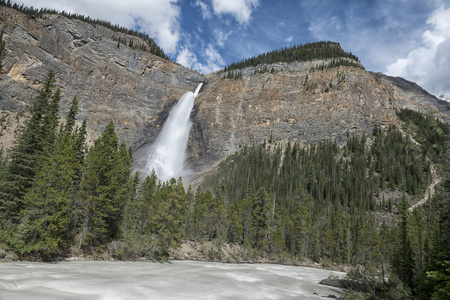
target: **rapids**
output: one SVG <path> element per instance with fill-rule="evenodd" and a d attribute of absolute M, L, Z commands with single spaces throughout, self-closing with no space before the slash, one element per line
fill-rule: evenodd
<path fill-rule="evenodd" d="M 110 299 L 114 300 L 155 299 L 320 299 L 331 294 L 338 296 L 344 292 L 340 289 L 318 284 L 320 280 L 328 277 L 332 271 L 311 268 L 270 264 L 231 264 L 185 261 L 175 261 L 171 263 L 129 262 L 68 261 L 54 263 L 38 263 L 24 262 L 0 263 L 0 299 L 7 300 L 40 299 L 44 300 L 69 299 Z M 333 275 L 343 275 L 344 273 L 333 271 Z"/>

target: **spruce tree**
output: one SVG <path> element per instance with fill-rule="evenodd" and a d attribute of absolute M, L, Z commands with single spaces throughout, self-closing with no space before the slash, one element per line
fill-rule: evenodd
<path fill-rule="evenodd" d="M 119 147 L 118 140 L 112 120 L 99 138 L 95 140 L 86 158 L 80 190 L 81 203 L 83 211 L 83 227 L 80 239 L 79 248 L 83 247 L 89 251 L 92 247 L 104 244 L 119 236 L 119 227 L 122 216 L 123 208 L 129 197 L 131 188 L 130 173 L 131 175 L 131 157 L 124 144 Z"/>
<path fill-rule="evenodd" d="M 35 181 L 32 188 L 27 192 L 24 198 L 25 207 L 22 212 L 23 219 L 22 223 L 19 227 L 20 240 L 17 246 L 20 253 L 25 254 L 36 254 L 45 261 L 51 260 L 70 245 L 71 232 L 70 228 L 71 222 L 69 209 L 74 191 L 73 186 L 77 161 L 76 158 L 77 153 L 74 144 L 74 136 L 66 133 L 61 141 L 57 146 L 53 154 L 44 164 Z"/>
<path fill-rule="evenodd" d="M 135 197 L 131 199 L 131 202 L 127 203 L 124 210 L 124 219 L 123 217 L 122 227 L 127 238 L 132 238 L 139 239 L 145 235 L 151 236 L 151 218 L 155 208 L 155 198 L 157 190 L 157 177 L 155 172 L 153 171 L 150 175 L 146 177 L 140 186 L 140 191 Z M 137 172 L 134 177 L 133 185 L 138 185 L 139 177 L 139 173 Z"/>
<path fill-rule="evenodd" d="M 74 97 L 72 101 L 70 108 L 69 106 L 69 111 L 66 118 L 66 122 L 64 128 L 64 132 L 66 132 L 71 133 L 73 130 L 75 125 L 76 119 L 76 117 L 78 113 L 79 108 L 78 107 L 78 101 L 76 97 Z"/>
<path fill-rule="evenodd" d="M 19 241 L 15 244 L 19 253 L 26 254 L 36 254 L 44 260 L 49 260 L 66 249 L 70 244 L 70 240 L 73 235 L 74 217 L 73 208 L 79 186 L 79 178 L 82 166 L 79 155 L 79 143 L 84 144 L 84 133 L 77 128 L 73 129 L 77 111 L 71 108 L 65 126 L 66 130 L 61 133 L 62 137 L 58 140 L 54 150 L 51 155 L 44 163 L 32 187 L 25 195 L 24 199 L 25 207 L 22 212 L 23 220 L 19 228 Z"/>
<path fill-rule="evenodd" d="M 263 250 L 267 250 L 268 244 L 268 239 L 270 216 L 270 211 L 269 206 L 270 200 L 264 187 L 261 187 L 256 194 L 253 204 L 252 211 L 252 242 L 255 247 Z"/>
<path fill-rule="evenodd" d="M 400 220 L 399 227 L 398 246 L 394 256 L 393 266 L 400 280 L 407 284 L 411 286 L 412 285 L 415 268 L 414 256 L 409 235 L 409 227 L 408 218 L 409 214 L 408 209 L 408 204 L 406 200 L 405 195 L 403 195 L 402 200 L 399 206 Z"/>
<path fill-rule="evenodd" d="M 186 209 L 186 197 L 181 177 L 178 181 L 173 178 L 168 182 L 163 184 L 160 190 L 160 194 L 157 200 L 157 206 L 152 215 L 152 228 L 157 240 L 156 243 L 159 249 L 159 253 L 163 261 L 168 255 L 169 248 L 176 246 L 181 241 L 181 228 L 182 222 Z"/>
<path fill-rule="evenodd" d="M 188 239 L 193 239 L 194 229 L 193 218 L 193 214 L 195 206 L 195 196 L 191 186 L 190 184 L 186 193 L 186 208 L 185 215 L 183 219 L 183 238 Z"/>
<path fill-rule="evenodd" d="M 232 204 L 227 214 L 229 227 L 228 228 L 228 235 L 227 237 L 229 242 L 241 244 L 243 240 L 243 221 L 242 206 L 239 200 L 240 199 L 236 199 Z"/>
<path fill-rule="evenodd" d="M 14 223 L 18 222 L 21 210 L 24 208 L 23 197 L 26 192 L 31 186 L 44 161 L 49 157 L 54 146 L 58 121 L 58 112 L 60 96 L 59 90 L 53 93 L 55 86 L 55 75 L 53 71 L 49 71 L 42 87 L 32 104 L 29 117 L 18 131 L 14 145 L 9 154 L 10 161 L 4 184 L 1 188 L 0 193 L 0 210 L 3 214 L 3 219 Z"/>

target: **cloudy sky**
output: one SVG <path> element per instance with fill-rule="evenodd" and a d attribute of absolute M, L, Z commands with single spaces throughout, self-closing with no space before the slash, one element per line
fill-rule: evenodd
<path fill-rule="evenodd" d="M 394 76 L 400 76 L 417 83 L 433 94 L 450 98 L 450 0 L 444 0 L 236 0 L 12 0 L 29 6 L 53 8 L 87 15 L 129 28 L 136 28 L 150 35 L 164 50 L 171 59 L 183 65 L 206 74 L 218 70 L 231 63 L 272 50 L 315 41 L 326 40 L 339 42 L 346 51 L 350 51 L 359 57 L 366 69 Z"/>

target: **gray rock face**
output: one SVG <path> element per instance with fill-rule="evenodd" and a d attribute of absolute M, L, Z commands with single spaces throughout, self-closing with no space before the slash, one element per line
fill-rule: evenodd
<path fill-rule="evenodd" d="M 191 117 L 194 123 L 190 135 L 187 157 L 189 166 L 197 173 L 207 169 L 231 153 L 246 145 L 262 143 L 265 139 L 316 142 L 325 139 L 345 140 L 346 134 L 360 134 L 371 131 L 375 125 L 385 126 L 398 124 L 396 112 L 399 108 L 407 108 L 423 111 L 433 110 L 442 120 L 449 120 L 450 113 L 448 104 L 440 101 L 413 83 L 400 78 L 393 78 L 352 67 L 340 67 L 321 71 L 311 69 L 324 61 L 299 62 L 290 64 L 280 63 L 269 66 L 275 73 L 258 73 L 258 67 L 243 70 L 243 79 L 222 79 L 222 74 L 203 75 L 148 53 L 133 49 L 117 42 L 119 38 L 137 45 L 144 42 L 138 38 L 56 15 L 49 15 L 42 18 L 29 17 L 9 8 L 0 7 L 0 28 L 7 46 L 4 73 L 0 81 L 0 112 L 26 110 L 48 71 L 52 68 L 57 74 L 57 84 L 62 90 L 61 116 L 65 116 L 72 98 L 76 96 L 80 102 L 79 122 L 86 118 L 88 122 L 88 142 L 100 135 L 110 120 L 114 120 L 120 140 L 134 148 L 136 169 L 145 166 L 150 147 L 175 102 L 187 91 L 193 91 L 200 82 L 205 83 L 196 100 Z"/>
<path fill-rule="evenodd" d="M 8 47 L 5 59 L 5 73 L 0 83 L 0 110 L 26 110 L 48 71 L 52 69 L 56 72 L 57 84 L 62 90 L 61 115 L 65 115 L 74 96 L 80 100 L 79 120 L 87 119 L 90 139 L 97 137 L 111 120 L 115 121 L 116 128 L 121 140 L 136 149 L 153 140 L 167 114 L 167 109 L 186 91 L 195 89 L 197 85 L 206 79 L 203 75 L 155 56 L 146 52 L 135 50 L 117 42 L 119 37 L 127 42 L 131 39 L 135 45 L 144 44 L 139 38 L 114 32 L 101 26 L 94 26 L 77 20 L 73 20 L 57 15 L 48 15 L 41 19 L 27 16 L 8 8 L 0 7 L 0 27 L 4 32 L 3 37 Z"/>
<path fill-rule="evenodd" d="M 299 140 L 312 143 L 327 139 L 335 139 L 339 142 L 344 141 L 347 135 L 370 133 L 375 126 L 385 127 L 399 124 L 396 111 L 402 107 L 424 112 L 432 111 L 443 120 L 450 120 L 449 104 L 437 99 L 416 85 L 403 79 L 394 79 L 381 74 L 368 72 L 361 68 L 349 67 L 339 67 L 326 70 L 314 70 L 314 66 L 324 64 L 323 60 L 311 62 L 269 65 L 267 69 L 276 69 L 275 73 L 254 73 L 254 68 L 244 69 L 242 79 L 224 79 L 222 74 L 208 74 L 208 83 L 198 98 L 197 103 L 194 130 L 191 134 L 190 155 L 193 164 L 199 165 L 199 157 L 207 157 L 200 162 L 209 166 L 245 145 L 258 144 L 269 138 L 273 140 Z"/>

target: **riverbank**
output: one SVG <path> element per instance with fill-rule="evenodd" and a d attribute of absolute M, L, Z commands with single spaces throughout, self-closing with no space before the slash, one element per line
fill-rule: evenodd
<path fill-rule="evenodd" d="M 268 264 L 274 264 L 294 266 L 304 266 L 319 269 L 324 269 L 344 272 L 348 272 L 353 266 L 334 263 L 323 259 L 317 262 L 307 258 L 302 258 L 291 256 L 286 253 L 273 254 L 246 248 L 236 244 L 231 244 L 225 243 L 219 244 L 209 241 L 197 242 L 185 241 L 178 247 L 170 251 L 169 259 L 176 260 L 185 260 L 211 262 L 234 263 L 242 263 L 253 264 L 257 263 Z"/>
<path fill-rule="evenodd" d="M 192 241 L 183 241 L 178 247 L 170 250 L 167 259 L 161 260 L 191 261 L 244 264 L 276 264 L 290 266 L 301 266 L 338 271 L 343 272 L 347 272 L 355 266 L 333 263 L 323 258 L 317 262 L 307 258 L 294 257 L 284 253 L 274 254 L 250 249 L 236 244 L 220 243 L 209 241 L 196 242 Z M 103 251 L 97 251 L 88 255 L 78 251 L 74 246 L 66 256 L 57 258 L 56 261 L 154 261 L 158 261 L 149 250 L 146 254 L 133 252 L 123 250 L 121 242 L 114 242 L 109 244 Z M 14 252 L 5 250 L 0 245 L 0 262 L 9 262 L 22 261 Z M 41 261 L 30 257 L 25 261 Z"/>

